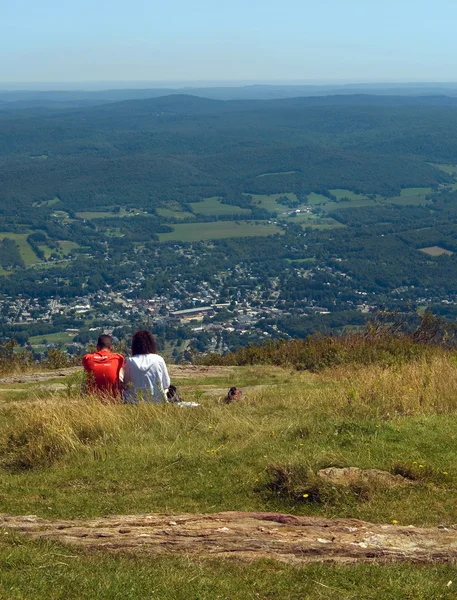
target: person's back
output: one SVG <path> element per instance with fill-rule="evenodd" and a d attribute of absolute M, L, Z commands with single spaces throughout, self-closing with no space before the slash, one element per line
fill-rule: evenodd
<path fill-rule="evenodd" d="M 156 353 L 156 344 L 152 335 L 147 331 L 139 331 L 133 336 L 132 345 L 132 357 L 127 359 L 125 364 L 124 381 L 124 400 L 128 403 L 136 403 L 142 400 L 148 402 L 158 403 L 166 401 L 166 391 L 170 384 L 170 380 L 164 359 Z"/>
<path fill-rule="evenodd" d="M 88 391 L 92 393 L 98 393 L 107 394 L 113 396 L 118 396 L 120 392 L 120 374 L 124 364 L 124 360 L 123 356 L 112 351 L 112 340 L 110 336 L 106 335 L 101 335 L 98 340 L 96 353 L 86 354 L 83 358 L 83 367 L 89 373 L 88 382 Z"/>

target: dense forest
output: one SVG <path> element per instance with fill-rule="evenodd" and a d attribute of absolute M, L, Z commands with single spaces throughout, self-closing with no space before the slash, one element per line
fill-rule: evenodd
<path fill-rule="evenodd" d="M 334 188 L 346 188 L 358 192 L 393 196 L 409 186 L 434 186 L 449 180 L 448 175 L 428 163 L 452 162 L 457 154 L 457 99 L 428 98 L 412 99 L 381 97 L 346 97 L 306 98 L 264 101 L 218 101 L 188 96 L 171 96 L 157 99 L 129 101 L 70 111 L 46 111 L 39 116 L 13 111 L 0 121 L 0 205 L 4 216 L 20 214 L 35 202 L 59 198 L 66 209 L 77 210 L 116 205 L 141 207 L 150 210 L 174 201 L 180 203 L 196 202 L 205 197 L 238 193 L 322 192 Z M 264 173 L 278 173 L 277 177 L 261 177 Z"/>

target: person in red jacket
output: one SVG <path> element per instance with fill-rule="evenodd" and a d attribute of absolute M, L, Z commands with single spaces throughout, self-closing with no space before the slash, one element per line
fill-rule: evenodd
<path fill-rule="evenodd" d="M 89 373 L 87 390 L 91 393 L 96 393 L 116 397 L 120 396 L 120 378 L 124 363 L 124 357 L 121 355 L 112 351 L 112 338 L 108 335 L 101 335 L 98 339 L 96 352 L 84 356 L 82 362 L 84 369 Z"/>

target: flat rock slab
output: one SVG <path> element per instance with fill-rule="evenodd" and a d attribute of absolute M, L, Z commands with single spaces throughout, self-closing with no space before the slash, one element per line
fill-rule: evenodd
<path fill-rule="evenodd" d="M 357 520 L 302 517 L 272 513 L 224 512 L 213 514 L 156 514 L 108 517 L 89 520 L 51 521 L 32 516 L 0 516 L 0 527 L 17 531 L 36 539 L 47 539 L 91 550 L 101 550 L 113 552 L 136 552 L 153 556 L 176 552 L 197 555 L 203 557 L 234 557 L 246 561 L 273 559 L 289 563 L 328 562 L 347 563 L 370 562 L 395 562 L 404 561 L 421 563 L 453 561 L 457 559 L 457 531 L 454 527 L 420 528 L 409 526 L 371 524 Z"/>

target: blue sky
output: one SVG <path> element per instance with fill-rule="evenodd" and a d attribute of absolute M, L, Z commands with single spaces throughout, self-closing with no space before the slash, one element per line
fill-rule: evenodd
<path fill-rule="evenodd" d="M 454 31 L 457 20 L 457 2 L 453 0 L 281 0 L 70 0 L 0 0 L 0 82 L 177 81 L 323 81 L 457 81 L 457 36 Z"/>

